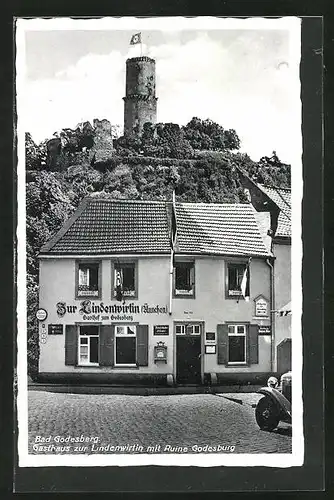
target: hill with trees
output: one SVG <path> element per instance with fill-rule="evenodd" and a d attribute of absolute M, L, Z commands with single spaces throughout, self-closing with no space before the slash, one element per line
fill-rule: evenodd
<path fill-rule="evenodd" d="M 256 182 L 282 187 L 290 187 L 290 166 L 281 162 L 274 151 L 271 157 L 264 156 L 256 163 L 246 154 L 239 152 L 240 142 L 238 135 L 233 129 L 227 130 L 213 121 L 194 118 L 186 125 L 182 126 L 173 123 L 145 124 L 142 137 L 119 137 L 118 129 L 105 120 L 94 120 L 92 125 L 88 122 L 79 124 L 74 130 L 66 128 L 56 134 L 51 138 L 36 145 L 29 133 L 26 134 L 26 208 L 27 266 L 28 348 L 28 359 L 29 373 L 33 376 L 37 369 L 38 355 L 38 331 L 35 313 L 38 306 L 38 254 L 41 247 L 64 223 L 71 215 L 84 197 L 93 192 L 116 199 L 171 200 L 173 190 L 178 201 L 221 203 L 248 203 L 240 182 L 236 167 L 241 167 Z"/>

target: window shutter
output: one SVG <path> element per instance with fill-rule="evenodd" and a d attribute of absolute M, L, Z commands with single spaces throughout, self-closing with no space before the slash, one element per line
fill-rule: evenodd
<path fill-rule="evenodd" d="M 114 366 L 114 329 L 115 329 L 114 325 L 101 325 L 100 328 L 100 335 L 99 339 L 100 341 L 99 364 L 102 366 Z"/>
<path fill-rule="evenodd" d="M 148 325 L 138 325 L 137 328 L 137 364 L 140 366 L 148 366 Z"/>
<path fill-rule="evenodd" d="M 258 364 L 259 360 L 258 359 L 258 325 L 256 324 L 251 324 L 250 326 L 249 324 L 248 341 L 248 363 L 251 364 Z"/>
<path fill-rule="evenodd" d="M 218 345 L 217 354 L 217 360 L 218 364 L 224 364 L 226 365 L 228 361 L 228 325 L 226 324 L 218 324 L 217 327 L 217 341 Z"/>
<path fill-rule="evenodd" d="M 66 325 L 65 328 L 65 365 L 77 365 L 77 350 L 78 352 L 77 343 L 77 325 Z"/>

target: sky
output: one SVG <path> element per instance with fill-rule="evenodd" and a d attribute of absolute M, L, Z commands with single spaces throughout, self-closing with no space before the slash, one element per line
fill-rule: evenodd
<path fill-rule="evenodd" d="M 236 29 L 209 29 L 205 26 L 190 30 L 187 25 L 173 28 L 171 23 L 167 29 L 143 29 L 140 23 L 130 29 L 107 29 L 81 29 L 58 29 L 30 29 L 25 31 L 24 84 L 21 112 L 24 118 L 25 130 L 30 132 L 36 142 L 52 137 L 53 133 L 64 128 L 73 128 L 81 121 L 106 118 L 114 125 L 123 126 L 124 103 L 122 98 L 125 94 L 125 63 L 127 58 L 140 55 L 140 45 L 130 46 L 129 42 L 132 35 L 138 31 L 142 33 L 142 53 L 156 59 L 157 96 L 158 100 L 157 121 L 185 124 L 194 116 L 204 119 L 208 118 L 217 122 L 226 129 L 234 128 L 241 140 L 241 150 L 248 153 L 255 161 L 275 150 L 282 161 L 292 164 L 295 153 L 293 141 L 300 136 L 299 61 L 291 56 L 293 50 L 291 32 L 286 29 L 270 29 L 264 24 L 261 29 L 249 29 L 240 22 Z"/>

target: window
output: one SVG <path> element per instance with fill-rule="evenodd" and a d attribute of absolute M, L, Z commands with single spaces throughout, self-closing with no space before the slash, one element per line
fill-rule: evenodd
<path fill-rule="evenodd" d="M 185 296 L 194 297 L 195 291 L 195 272 L 194 262 L 175 262 L 175 285 L 174 290 L 175 296 Z"/>
<path fill-rule="evenodd" d="M 78 263 L 78 276 L 77 297 L 98 297 L 99 295 L 100 267 L 99 263 Z"/>
<path fill-rule="evenodd" d="M 136 326 L 122 325 L 117 325 L 115 331 L 115 336 L 116 340 L 115 345 L 115 366 L 131 366 L 136 365 Z"/>
<path fill-rule="evenodd" d="M 200 335 L 201 331 L 200 326 L 199 324 L 177 324 L 175 327 L 175 331 L 177 335 Z"/>
<path fill-rule="evenodd" d="M 82 326 L 80 327 L 78 347 L 78 365 L 98 365 L 99 361 L 99 333 L 98 326 L 90 326 Z"/>
<path fill-rule="evenodd" d="M 228 325 L 228 364 L 246 364 L 246 325 Z"/>
<path fill-rule="evenodd" d="M 228 297 L 239 297 L 242 295 L 241 288 L 242 281 L 246 271 L 246 264 L 240 263 L 229 263 L 227 267 L 227 279 L 228 277 L 227 293 Z M 246 285 L 245 296 L 249 297 L 249 277 L 248 275 Z"/>
<path fill-rule="evenodd" d="M 122 297 L 136 297 L 137 293 L 136 278 L 136 263 L 118 263 L 114 265 L 114 297 L 118 297 L 118 300 L 122 300 Z"/>

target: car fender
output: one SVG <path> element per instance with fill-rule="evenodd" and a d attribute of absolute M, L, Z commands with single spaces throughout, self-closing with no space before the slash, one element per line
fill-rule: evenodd
<path fill-rule="evenodd" d="M 288 418 L 286 419 L 291 420 L 291 404 L 287 399 L 281 392 L 276 389 L 268 387 L 264 387 L 256 391 L 259 393 L 271 398 L 275 403 L 278 407 L 281 413 L 283 419 Z"/>

